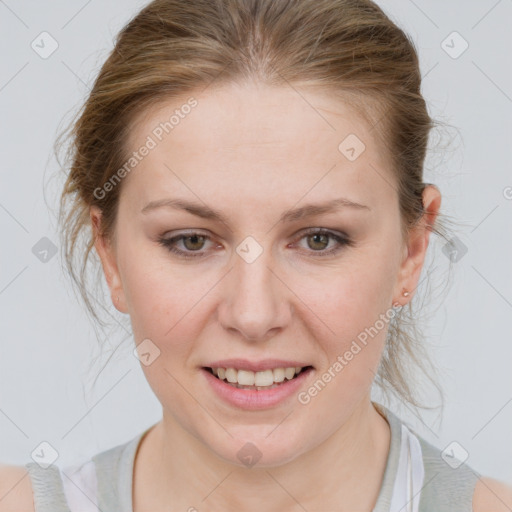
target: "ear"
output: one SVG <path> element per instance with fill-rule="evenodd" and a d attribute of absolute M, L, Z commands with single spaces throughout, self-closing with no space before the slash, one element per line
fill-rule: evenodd
<path fill-rule="evenodd" d="M 432 228 L 439 213 L 441 202 L 441 194 L 439 190 L 435 185 L 430 184 L 425 187 L 422 196 L 425 213 L 418 222 L 410 231 L 407 241 L 404 247 L 403 257 L 394 293 L 394 299 L 393 304 L 405 305 L 411 299 L 417 287 L 427 251 L 430 235 Z M 409 295 L 404 297 L 402 291 L 408 291 Z"/>
<path fill-rule="evenodd" d="M 94 246 L 101 261 L 103 270 L 110 292 L 112 301 L 117 310 L 123 313 L 127 313 L 122 283 L 118 269 L 115 250 L 115 246 L 112 240 L 104 235 L 102 231 L 102 211 L 96 206 L 90 206 L 90 216 L 94 240 Z"/>

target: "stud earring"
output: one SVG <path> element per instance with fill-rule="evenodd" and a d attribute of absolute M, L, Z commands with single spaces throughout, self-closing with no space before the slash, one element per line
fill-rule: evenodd
<path fill-rule="evenodd" d="M 410 292 L 406 290 L 405 289 L 402 293 L 403 296 L 408 297 L 410 294 Z"/>

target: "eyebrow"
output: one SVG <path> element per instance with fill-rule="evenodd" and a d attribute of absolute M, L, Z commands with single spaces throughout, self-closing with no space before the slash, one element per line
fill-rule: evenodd
<path fill-rule="evenodd" d="M 291 222 L 318 215 L 335 212 L 347 207 L 359 210 L 371 211 L 371 208 L 363 204 L 357 203 L 345 198 L 338 198 L 327 202 L 316 204 L 310 204 L 284 212 L 281 216 L 278 222 L 283 223 Z M 169 208 L 186 211 L 201 218 L 227 223 L 227 218 L 220 212 L 203 204 L 192 202 L 182 199 L 173 199 L 169 198 L 159 200 L 151 201 L 142 208 L 141 213 L 145 214 L 153 210 L 160 208 Z"/>

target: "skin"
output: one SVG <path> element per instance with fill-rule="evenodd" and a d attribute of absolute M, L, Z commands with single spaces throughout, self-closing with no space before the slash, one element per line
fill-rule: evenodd
<path fill-rule="evenodd" d="M 301 390 L 305 390 L 349 348 L 353 340 L 393 306 L 411 299 L 419 279 L 429 241 L 430 229 L 438 213 L 442 196 L 435 186 L 427 186 L 423 198 L 427 213 L 405 241 L 401 237 L 398 198 L 386 152 L 362 117 L 343 103 L 318 90 L 302 88 L 300 95 L 290 87 L 272 88 L 252 83 L 224 85 L 195 95 L 199 105 L 152 150 L 123 181 L 114 238 L 96 237 L 96 246 L 116 309 L 130 315 L 136 344 L 148 338 L 160 349 L 160 356 L 142 369 L 163 410 L 163 418 L 145 437 L 136 456 L 134 480 L 134 510 L 168 510 L 169 502 L 177 509 L 261 511 L 261 504 L 271 504 L 271 510 L 371 510 L 378 496 L 389 449 L 390 427 L 370 402 L 370 389 L 383 351 L 387 324 L 312 401 L 304 406 L 295 397 L 273 408 L 248 412 L 222 402 L 206 382 L 199 368 L 219 358 L 237 357 L 258 360 L 270 357 L 303 361 L 315 367 Z M 160 122 L 186 101 L 174 99 L 144 114 L 134 123 L 128 147 L 135 151 Z M 369 208 L 350 208 L 280 224 L 277 218 L 290 209 L 343 197 Z M 221 211 L 228 220 L 223 223 L 164 207 L 141 213 L 146 204 L 164 198 L 183 198 Z M 191 229 L 209 237 L 204 243 L 177 241 L 176 247 L 190 253 L 195 249 L 204 256 L 193 259 L 182 259 L 157 242 L 160 236 L 174 236 Z M 348 134 L 356 134 L 367 148 L 353 163 L 337 149 Z M 236 247 L 249 235 L 261 245 L 263 253 L 250 265 L 236 253 Z M 248 469 L 237 459 L 237 451 L 249 441 L 263 454 L 258 464 Z M 334 238 L 319 240 L 303 232 L 308 228 L 321 228 L 350 237 L 354 245 L 339 245 Z M 93 206 L 90 217 L 97 236 L 101 226 L 101 212 Z M 338 253 L 319 257 L 338 246 Z M 404 289 L 412 291 L 408 297 L 401 296 Z"/>

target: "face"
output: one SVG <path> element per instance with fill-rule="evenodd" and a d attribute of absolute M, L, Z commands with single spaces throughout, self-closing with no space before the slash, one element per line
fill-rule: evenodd
<path fill-rule="evenodd" d="M 259 451 L 260 465 L 279 465 L 317 447 L 338 430 L 369 397 L 370 388 L 379 363 L 394 302 L 401 299 L 401 288 L 414 289 L 428 239 L 428 231 L 409 246 L 401 237 L 398 198 L 386 154 L 363 119 L 343 103 L 319 92 L 249 85 L 226 85 L 193 95 L 198 104 L 184 109 L 188 96 L 181 101 L 175 99 L 147 113 L 134 124 L 129 143 L 131 152 L 153 140 L 155 144 L 123 180 L 114 240 L 96 244 L 117 308 L 130 315 L 135 340 L 148 354 L 142 368 L 163 409 L 164 421 L 180 427 L 221 459 L 241 466 L 240 449 Z M 305 367 L 297 376 L 271 389 L 243 390 L 221 381 L 205 368 L 223 367 L 264 372 L 226 372 L 245 383 L 254 378 L 264 387 L 281 377 L 279 367 Z M 165 131 L 160 123 L 168 121 L 178 108 L 179 121 Z M 100 219 L 98 210 L 92 210 L 93 221 Z"/>

